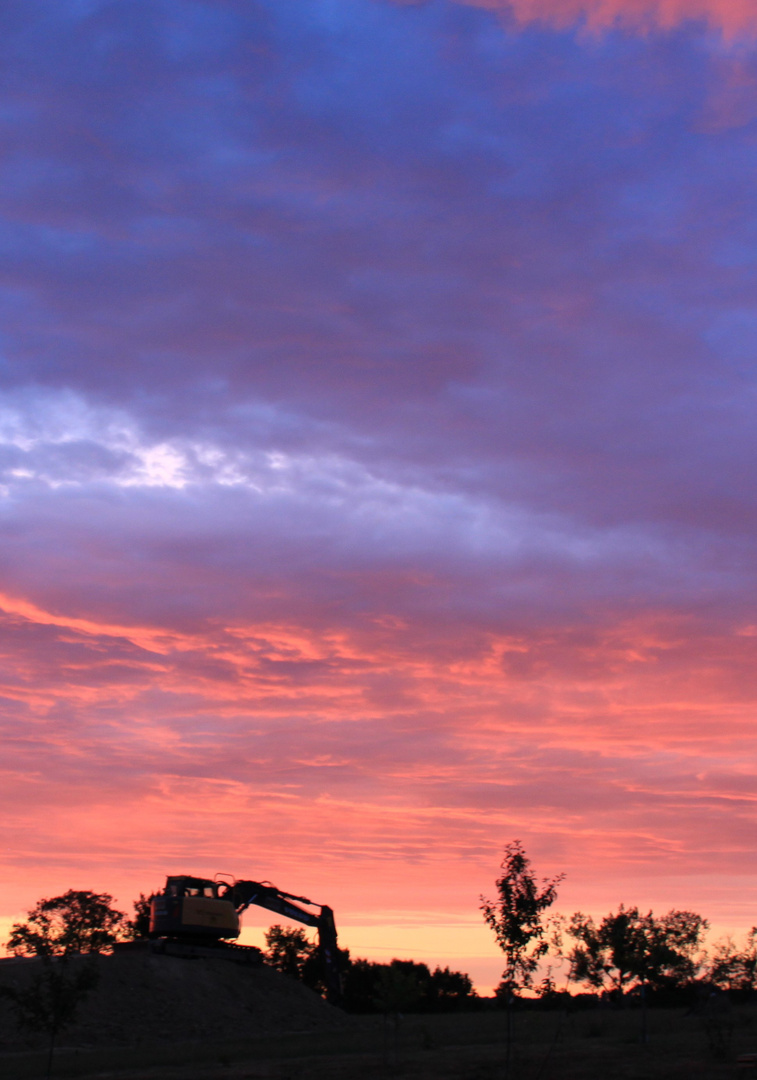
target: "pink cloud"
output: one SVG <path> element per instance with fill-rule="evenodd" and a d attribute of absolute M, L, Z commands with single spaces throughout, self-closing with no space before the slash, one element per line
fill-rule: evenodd
<path fill-rule="evenodd" d="M 545 22 L 561 27 L 567 27 L 584 20 L 591 29 L 602 29 L 615 25 L 647 30 L 657 27 L 668 29 L 689 21 L 704 20 L 728 36 L 757 29 L 757 15 L 751 0 L 459 0 L 472 6 L 513 15 L 520 23 Z"/>

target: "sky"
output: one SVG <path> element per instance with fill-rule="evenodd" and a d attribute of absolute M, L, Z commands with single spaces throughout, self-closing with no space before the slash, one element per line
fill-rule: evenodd
<path fill-rule="evenodd" d="M 749 929 L 755 915 L 757 624 L 757 368 L 757 21 L 752 0 L 18 0 L 5 0 L 0 18 L 0 932 L 41 899 L 77 887 L 110 892 L 124 911 L 175 872 L 266 880 L 334 907 L 341 942 L 356 956 L 412 958 L 468 971 L 486 993 L 504 965 L 478 907 L 491 894 L 505 843 L 520 838 L 539 877 L 565 873 L 556 908 L 604 913 L 620 904 L 697 910 L 722 932 Z M 260 940 L 266 913 L 246 914 L 246 940 Z"/>

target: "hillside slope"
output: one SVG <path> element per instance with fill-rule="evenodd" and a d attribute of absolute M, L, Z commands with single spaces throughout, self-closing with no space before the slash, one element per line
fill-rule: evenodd
<path fill-rule="evenodd" d="M 60 1040 L 68 1045 L 132 1045 L 176 1040 L 253 1037 L 290 1031 L 320 1030 L 350 1025 L 350 1019 L 300 983 L 269 968 L 217 959 L 186 959 L 135 950 L 88 958 L 76 958 L 69 963 L 93 962 L 99 975 L 97 985 L 81 1006 L 75 1023 L 66 1029 Z M 9 1001 L 0 997 L 0 1049 L 39 1045 L 41 1038 L 19 1030 Z M 40 970 L 40 960 L 0 960 L 0 987 L 27 987 Z"/>

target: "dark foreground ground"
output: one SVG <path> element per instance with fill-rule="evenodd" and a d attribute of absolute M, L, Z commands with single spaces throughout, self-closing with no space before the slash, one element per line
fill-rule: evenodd
<path fill-rule="evenodd" d="M 355 1017 L 329 1030 L 293 1031 L 248 1039 L 220 1038 L 115 1048 L 105 1046 L 71 1047 L 64 1037 L 53 1066 L 56 1080 L 259 1080 L 369 1080 L 390 1077 L 414 1077 L 431 1080 L 501 1080 L 504 1076 L 504 1017 L 499 1013 L 404 1017 L 397 1031 L 381 1017 Z M 641 1016 L 636 1010 L 530 1013 L 517 1015 L 511 1080 L 698 1080 L 757 1076 L 757 1070 L 739 1063 L 738 1056 L 757 1052 L 757 1006 L 743 1006 L 687 1015 L 682 1008 L 650 1012 L 648 1043 L 640 1041 Z M 27 1080 L 45 1075 L 45 1055 L 39 1049 L 0 1053 L 0 1076 L 5 1080 Z"/>

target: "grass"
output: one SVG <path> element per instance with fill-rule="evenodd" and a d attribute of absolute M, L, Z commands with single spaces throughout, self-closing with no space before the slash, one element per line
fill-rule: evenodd
<path fill-rule="evenodd" d="M 76 1049 L 60 1046 L 54 1068 L 54 1080 L 297 1080 L 370 1080 L 389 1077 L 416 1077 L 427 1080 L 504 1080 L 504 1016 L 499 1012 L 450 1015 L 406 1016 L 396 1029 L 382 1017 L 356 1017 L 353 1027 L 339 1032 L 297 1033 L 274 1037 L 121 1048 Z M 757 1072 L 738 1068 L 737 1057 L 757 1050 L 757 1007 L 746 1005 L 716 1013 L 687 1014 L 683 1009 L 650 1010 L 647 1043 L 641 1041 L 641 1015 L 635 1010 L 526 1011 L 516 1014 L 512 1077 L 508 1080 L 713 1080 L 757 1076 Z M 0 1054 L 0 1074 L 4 1080 L 33 1080 L 44 1075 L 45 1053 Z"/>

